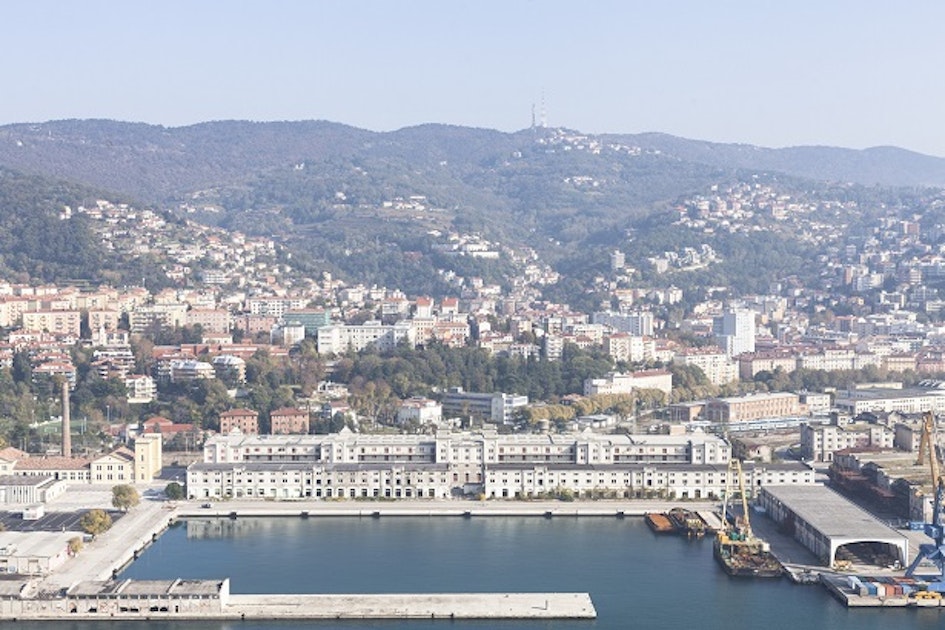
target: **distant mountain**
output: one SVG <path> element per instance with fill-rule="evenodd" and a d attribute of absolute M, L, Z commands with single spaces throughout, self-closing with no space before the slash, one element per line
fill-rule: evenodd
<path fill-rule="evenodd" d="M 720 167 L 772 171 L 820 181 L 847 182 L 870 186 L 945 186 L 945 159 L 926 155 L 894 147 L 876 147 L 859 150 L 820 146 L 805 146 L 775 149 L 743 144 L 725 144 L 686 139 L 658 133 L 629 135 L 603 135 L 604 140 L 638 145 L 644 148 L 658 150 L 684 160 Z"/>
<path fill-rule="evenodd" d="M 318 121 L 285 123 L 215 122 L 177 128 L 102 120 L 68 120 L 36 124 L 19 124 L 0 127 L 0 165 L 25 173 L 55 177 L 132 195 L 143 201 L 161 201 L 218 184 L 239 182 L 252 174 L 283 166 L 317 153 L 343 154 L 375 134 L 343 125 Z"/>
<path fill-rule="evenodd" d="M 381 134 L 326 121 L 272 122 L 221 121 L 176 128 L 101 120 L 68 120 L 34 124 L 14 124 L 0 127 L 0 165 L 22 172 L 61 178 L 127 194 L 152 202 L 178 199 L 204 189 L 239 185 L 303 162 L 342 164 L 368 160 L 411 171 L 439 169 L 457 181 L 480 187 L 494 175 L 503 176 L 502 165 L 518 152 L 535 155 L 535 138 L 562 130 L 538 129 L 509 134 L 490 130 L 443 125 L 424 125 Z M 653 133 L 649 134 L 585 136 L 591 141 L 632 146 L 659 152 L 666 159 L 658 166 L 668 172 L 679 169 L 679 161 L 723 171 L 742 169 L 779 172 L 804 178 L 887 186 L 945 186 L 945 160 L 891 147 L 856 150 L 827 147 L 764 148 L 748 145 L 712 143 Z M 608 154 L 594 164 L 586 161 L 580 164 L 591 178 L 610 171 L 616 154 Z M 503 174 L 509 177 L 541 175 L 514 169 Z M 583 133 L 566 131 L 565 135 L 580 137 Z M 544 145 L 548 152 L 556 147 Z"/>

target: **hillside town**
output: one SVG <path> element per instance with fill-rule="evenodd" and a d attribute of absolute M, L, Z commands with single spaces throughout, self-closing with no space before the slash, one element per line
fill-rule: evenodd
<path fill-rule="evenodd" d="M 231 401 L 218 416 L 191 423 L 145 413 L 122 419 L 105 414 L 103 450 L 62 457 L 48 444 L 25 439 L 4 451 L 5 473 L 86 482 L 150 482 L 161 467 L 152 442 L 159 435 L 162 450 L 203 452 L 185 473 L 189 497 L 346 498 L 360 499 L 477 496 L 495 499 L 560 496 L 701 498 L 721 496 L 731 457 L 757 462 L 746 469 L 752 486 L 814 483 L 814 467 L 827 466 L 855 492 L 879 495 L 905 518 L 921 518 L 930 509 L 921 474 L 876 466 L 873 455 L 906 461 L 918 448 L 922 412 L 945 413 L 945 388 L 934 377 L 945 370 L 937 291 L 929 286 L 942 263 L 913 221 L 883 219 L 861 244 L 851 244 L 807 219 L 823 210 L 762 185 L 740 185 L 680 204 L 680 222 L 704 230 L 750 226 L 758 213 L 802 227 L 829 249 L 820 263 L 823 286 L 802 287 L 788 279 L 765 294 L 726 298 L 707 293 L 681 321 L 671 321 L 665 307 L 693 299 L 672 284 L 671 266 L 711 266 L 720 256 L 708 246 L 649 261 L 670 284 L 643 286 L 623 251 L 607 251 L 610 273 L 595 281 L 609 296 L 599 311 L 584 312 L 542 299 L 541 289 L 559 278 L 532 250 L 517 251 L 474 234 L 431 232 L 444 254 L 510 260 L 519 272 L 503 287 L 442 270 L 456 290 L 455 296 L 407 296 L 397 288 L 350 284 L 330 276 L 305 277 L 276 243 L 187 222 L 184 227 L 152 211 L 101 201 L 92 207 L 63 208 L 62 221 L 79 214 L 95 221 L 104 247 L 131 256 L 150 255 L 162 260 L 171 288 L 0 284 L 0 326 L 5 330 L 0 365 L 12 371 L 27 365 L 33 383 L 77 383 L 72 348 L 89 348 L 92 366 L 102 380 L 120 383 L 130 409 L 146 409 L 169 389 L 215 379 L 226 385 Z M 614 369 L 590 378 L 566 400 L 531 400 L 521 392 L 442 390 L 433 396 L 404 398 L 387 427 L 363 415 L 345 383 L 332 381 L 333 360 L 366 350 L 382 354 L 431 344 L 541 362 L 561 362 L 568 347 L 603 353 Z M 247 361 L 261 352 L 275 360 L 293 361 L 302 343 L 316 352 L 326 369 L 310 392 L 298 392 L 288 406 L 256 409 L 244 396 Z M 582 399 L 637 400 L 634 408 L 617 407 L 555 419 L 548 407 Z M 856 373 L 843 387 L 790 390 L 791 374 Z M 145 358 L 135 340 L 156 338 L 173 329 L 191 331 L 187 343 L 149 344 Z M 696 374 L 712 396 L 674 382 L 680 369 Z M 318 420 L 340 420 L 330 434 L 313 435 Z M 149 454 L 147 467 L 135 468 L 135 448 Z M 30 429 L 57 427 L 55 413 Z"/>

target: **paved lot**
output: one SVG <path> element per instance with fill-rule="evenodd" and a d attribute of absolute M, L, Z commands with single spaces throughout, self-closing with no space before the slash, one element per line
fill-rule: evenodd
<path fill-rule="evenodd" d="M 20 512 L 0 512 L 0 520 L 6 531 L 25 532 L 51 532 L 70 531 L 81 532 L 82 528 L 79 523 L 82 517 L 88 510 L 76 510 L 78 511 L 48 512 L 41 518 L 36 520 L 23 520 Z M 108 510 L 114 525 L 124 516 L 122 512 L 114 510 Z"/>

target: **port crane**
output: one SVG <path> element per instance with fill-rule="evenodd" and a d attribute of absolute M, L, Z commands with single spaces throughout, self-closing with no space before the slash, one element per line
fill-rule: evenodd
<path fill-rule="evenodd" d="M 732 458 L 728 464 L 728 476 L 722 510 L 723 529 L 725 536 L 732 540 L 738 540 L 749 541 L 753 539 L 753 535 L 750 522 L 748 501 L 745 489 L 744 475 L 740 460 Z M 729 499 L 736 483 L 741 498 L 742 508 L 742 513 L 741 517 L 734 515 L 734 527 L 729 528 L 727 511 Z"/>
<path fill-rule="evenodd" d="M 922 465 L 928 459 L 933 490 L 933 508 L 931 522 L 925 523 L 924 532 L 933 542 L 920 545 L 919 553 L 906 572 L 906 576 L 912 577 L 922 561 L 931 562 L 937 569 L 937 573 L 928 589 L 941 592 L 945 590 L 945 527 L 942 522 L 943 501 L 945 501 L 945 479 L 942 475 L 937 448 L 935 415 L 931 412 L 926 412 L 923 416 L 923 422 L 917 464 Z"/>
<path fill-rule="evenodd" d="M 739 460 L 731 459 L 728 466 L 728 476 L 722 510 L 723 528 L 719 531 L 713 544 L 713 554 L 725 572 L 732 576 L 743 577 L 775 578 L 781 575 L 783 569 L 779 561 L 771 554 L 767 542 L 755 536 L 751 526 L 748 501 L 745 485 L 743 469 Z M 729 499 L 732 493 L 730 490 L 737 482 L 741 497 L 742 515 L 733 517 L 734 525 L 729 525 L 727 512 Z"/>

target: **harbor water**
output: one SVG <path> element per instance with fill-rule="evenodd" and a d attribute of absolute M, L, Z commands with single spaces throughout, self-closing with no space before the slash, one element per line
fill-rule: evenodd
<path fill-rule="evenodd" d="M 214 578 L 230 576 L 232 593 L 366 593 L 570 591 L 589 592 L 599 614 L 595 621 L 438 621 L 424 620 L 293 622 L 148 622 L 148 628 L 167 630 L 203 628 L 207 630 L 259 628 L 289 630 L 294 628 L 412 630 L 500 628 L 510 630 L 622 630 L 628 628 L 731 630 L 759 628 L 820 628 L 859 630 L 898 628 L 942 628 L 945 614 L 936 610 L 888 609 L 857 610 L 844 608 L 820 586 L 797 586 L 783 580 L 740 580 L 727 577 L 712 559 L 711 541 L 656 536 L 637 518 L 435 517 L 341 518 L 279 518 L 195 519 L 176 524 L 120 575 L 133 579 Z M 95 629 L 114 628 L 105 622 L 21 624 L 16 627 Z"/>

